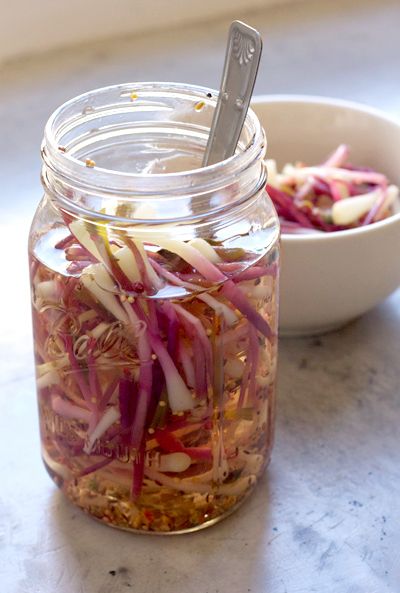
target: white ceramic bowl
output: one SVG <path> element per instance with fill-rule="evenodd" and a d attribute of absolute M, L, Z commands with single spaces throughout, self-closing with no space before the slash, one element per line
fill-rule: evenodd
<path fill-rule="evenodd" d="M 400 285 L 400 207 L 396 205 L 396 214 L 385 220 L 364 227 L 332 233 L 309 235 L 282 234 L 282 250 L 280 335 L 308 335 L 322 333 L 339 327 L 363 314 L 384 299 Z M 351 151 L 351 160 L 354 164 L 370 166 L 386 174 L 391 182 L 400 185 L 400 123 L 384 113 L 364 105 L 340 100 L 305 96 L 256 96 L 252 105 L 266 131 L 268 145 L 267 157 L 276 159 L 279 167 L 298 160 L 311 164 L 320 162 L 341 143 L 349 144 Z"/>

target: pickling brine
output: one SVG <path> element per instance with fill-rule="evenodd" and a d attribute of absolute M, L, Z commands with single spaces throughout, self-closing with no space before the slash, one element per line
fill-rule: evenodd
<path fill-rule="evenodd" d="M 218 191 L 208 187 L 206 207 L 193 196 L 193 185 L 200 184 L 199 195 L 204 195 L 204 187 L 196 177 L 201 168 L 184 173 L 192 178 L 190 194 L 166 195 L 161 202 L 135 192 L 136 202 L 120 195 L 111 199 L 92 186 L 100 174 L 108 176 L 109 143 L 99 142 L 99 131 L 92 145 L 63 126 L 62 133 L 68 134 L 56 158 L 71 159 L 76 175 L 67 184 L 51 161 L 51 150 L 45 153 L 44 198 L 33 222 L 30 246 L 32 304 L 42 456 L 49 474 L 70 500 L 93 516 L 114 526 L 139 531 L 170 533 L 190 531 L 210 524 L 234 510 L 253 488 L 270 458 L 273 436 L 277 338 L 278 228 L 276 215 L 263 189 L 262 146 L 253 160 L 253 189 L 244 201 L 236 171 L 234 182 L 226 170 L 213 169 L 212 180 L 221 175 Z M 136 173 L 129 183 L 147 182 L 146 192 L 164 176 L 166 189 L 179 172 L 160 175 Z M 189 86 L 183 98 L 187 110 L 207 93 Z M 126 87 L 110 87 L 107 91 L 118 95 L 117 105 L 126 107 Z M 138 84 L 133 107 L 148 119 L 148 109 L 140 110 L 141 88 Z M 167 140 L 153 137 L 146 128 L 158 154 Z M 166 202 L 177 212 L 174 220 L 163 215 Z M 149 105 L 149 87 L 144 85 L 143 106 Z M 182 104 L 175 116 L 182 127 Z M 246 155 L 246 149 L 231 160 L 235 161 Z M 55 140 L 48 133 L 47 148 Z M 96 168 L 103 157 L 102 169 Z M 198 117 L 196 108 L 190 117 Z"/>

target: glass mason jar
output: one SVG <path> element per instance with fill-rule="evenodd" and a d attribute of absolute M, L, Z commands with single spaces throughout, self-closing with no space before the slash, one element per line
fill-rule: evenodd
<path fill-rule="evenodd" d="M 37 385 L 43 461 L 51 477 L 71 501 L 91 515 L 111 525 L 131 530 L 167 533 L 186 532 L 210 525 L 234 510 L 253 489 L 271 454 L 274 420 L 274 393 L 277 347 L 277 300 L 279 223 L 265 189 L 265 137 L 256 115 L 249 111 L 235 156 L 203 169 L 201 163 L 216 102 L 216 92 L 201 87 L 167 83 L 144 83 L 109 87 L 86 93 L 62 105 L 48 120 L 42 146 L 44 195 L 33 221 L 29 243 Z"/>

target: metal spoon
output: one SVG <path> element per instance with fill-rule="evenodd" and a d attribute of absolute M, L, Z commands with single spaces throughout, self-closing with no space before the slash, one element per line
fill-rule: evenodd
<path fill-rule="evenodd" d="M 258 31 L 240 21 L 233 21 L 230 27 L 220 91 L 214 114 L 203 161 L 203 166 L 211 165 L 232 156 L 235 152 L 250 102 L 258 70 L 262 49 L 262 40 Z"/>

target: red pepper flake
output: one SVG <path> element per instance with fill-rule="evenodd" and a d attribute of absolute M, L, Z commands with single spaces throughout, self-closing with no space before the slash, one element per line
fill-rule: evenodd
<path fill-rule="evenodd" d="M 139 293 L 139 294 L 144 292 L 145 289 L 144 284 L 138 281 L 133 283 L 132 288 L 135 293 Z"/>
<path fill-rule="evenodd" d="M 143 511 L 143 514 L 146 519 L 149 522 L 147 523 L 152 523 L 154 519 L 154 515 L 153 514 L 150 510 L 147 509 Z"/>
<path fill-rule="evenodd" d="M 61 152 L 65 153 L 66 152 L 66 148 L 65 147 L 60 145 L 59 147 L 58 145 L 58 150 Z"/>

